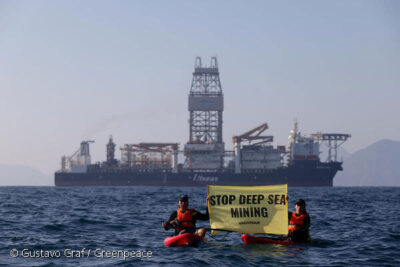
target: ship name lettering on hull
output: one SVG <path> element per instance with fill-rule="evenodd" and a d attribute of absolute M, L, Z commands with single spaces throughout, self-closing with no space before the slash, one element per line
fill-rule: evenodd
<path fill-rule="evenodd" d="M 205 176 L 196 174 L 192 177 L 188 177 L 193 181 L 202 182 L 218 182 L 219 178 L 216 176 Z"/>

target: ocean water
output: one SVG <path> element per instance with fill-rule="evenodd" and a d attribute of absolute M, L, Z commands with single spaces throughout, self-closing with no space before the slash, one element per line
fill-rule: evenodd
<path fill-rule="evenodd" d="M 177 208 L 176 204 L 177 198 L 182 192 L 190 195 L 190 206 L 204 212 L 205 208 L 206 188 L 118 187 L 79 187 L 73 188 L 39 187 L 0 187 L 1 208 L 0 213 L 0 266 L 129 266 L 138 264 L 149 265 L 197 265 L 236 266 L 248 265 L 259 266 L 400 266 L 400 213 L 397 209 L 400 202 L 400 188 L 369 187 L 361 188 L 340 187 L 328 188 L 289 188 L 290 210 L 296 198 L 304 198 L 307 202 L 307 209 L 311 218 L 311 233 L 314 243 L 295 246 L 265 245 L 243 246 L 239 233 L 232 233 L 227 236 L 218 236 L 218 241 L 208 236 L 209 243 L 202 243 L 199 247 L 179 248 L 168 248 L 163 246 L 163 240 L 169 233 L 161 228 L 161 222 L 167 220 L 171 212 Z M 121 254 L 112 256 L 113 251 L 123 251 L 126 255 L 125 259 Z M 208 222 L 199 222 L 198 226 L 209 227 Z"/>

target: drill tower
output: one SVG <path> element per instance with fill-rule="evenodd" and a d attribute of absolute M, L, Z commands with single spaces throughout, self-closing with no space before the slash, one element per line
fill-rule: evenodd
<path fill-rule="evenodd" d="M 188 100 L 188 109 L 190 114 L 189 123 L 189 142 L 185 145 L 186 167 L 194 169 L 219 169 L 223 167 L 224 146 L 222 133 L 223 94 L 219 74 L 218 64 L 216 56 L 211 58 L 211 62 L 209 66 L 203 66 L 200 57 L 196 57 L 192 82 Z"/>

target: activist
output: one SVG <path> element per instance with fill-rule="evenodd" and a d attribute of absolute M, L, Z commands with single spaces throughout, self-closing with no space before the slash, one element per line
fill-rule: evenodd
<path fill-rule="evenodd" d="M 196 231 L 195 225 L 197 220 L 209 220 L 209 212 L 207 208 L 206 214 L 202 214 L 194 209 L 188 209 L 189 199 L 187 195 L 181 195 L 178 203 L 179 209 L 173 212 L 170 216 L 168 222 L 163 222 L 162 226 L 166 231 L 172 228 L 176 229 L 175 230 L 175 235 L 179 235 L 185 233 L 193 233 L 203 239 L 206 233 L 206 228 L 200 228 Z"/>
<path fill-rule="evenodd" d="M 288 240 L 296 242 L 309 242 L 310 240 L 309 230 L 310 224 L 310 218 L 306 210 L 306 202 L 302 199 L 298 199 L 295 203 L 295 210 L 291 214 L 289 211 L 289 232 L 287 238 Z"/>

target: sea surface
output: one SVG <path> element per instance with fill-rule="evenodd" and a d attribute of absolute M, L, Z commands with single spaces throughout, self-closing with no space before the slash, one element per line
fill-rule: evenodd
<path fill-rule="evenodd" d="M 217 236 L 218 241 L 207 235 L 209 243 L 202 243 L 199 247 L 179 248 L 168 248 L 163 245 L 164 238 L 170 233 L 163 230 L 161 225 L 177 207 L 177 198 L 182 192 L 190 196 L 190 206 L 205 213 L 206 203 L 206 188 L 148 187 L 0 187 L 0 266 L 126 266 L 137 265 L 244 266 L 400 266 L 400 188 L 368 187 L 298 188 L 289 188 L 289 208 L 293 210 L 295 198 L 305 198 L 311 219 L 311 235 L 314 243 L 294 246 L 266 245 L 243 245 L 239 233 Z M 126 253 L 129 257 L 111 256 L 114 251 Z M 210 227 L 208 222 L 199 222 L 198 226 Z"/>

